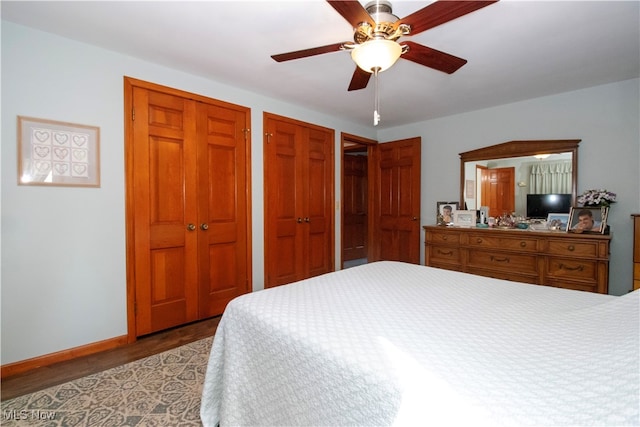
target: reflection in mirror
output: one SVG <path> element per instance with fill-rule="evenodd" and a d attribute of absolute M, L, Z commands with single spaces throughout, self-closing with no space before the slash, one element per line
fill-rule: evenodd
<path fill-rule="evenodd" d="M 559 197 L 567 199 L 572 207 L 575 202 L 577 183 L 577 151 L 579 140 L 545 140 L 543 141 L 513 141 L 460 154 L 461 158 L 461 202 L 469 209 L 479 209 L 485 205 L 488 209 L 488 215 L 495 217 L 507 213 L 525 217 L 546 217 L 546 208 L 535 210 L 531 207 L 528 211 L 527 200 L 529 194 L 546 194 L 569 195 Z"/>

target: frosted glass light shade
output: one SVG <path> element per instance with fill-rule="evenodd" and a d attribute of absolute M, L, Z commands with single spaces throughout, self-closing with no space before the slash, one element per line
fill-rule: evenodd
<path fill-rule="evenodd" d="M 382 39 L 371 40 L 357 46 L 351 53 L 352 58 L 359 68 L 367 72 L 372 73 L 375 68 L 379 68 L 379 73 L 391 67 L 401 55 L 402 49 L 400 45 L 394 41 Z"/>

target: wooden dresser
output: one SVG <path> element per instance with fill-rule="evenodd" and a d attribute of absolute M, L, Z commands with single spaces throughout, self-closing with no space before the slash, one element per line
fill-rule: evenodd
<path fill-rule="evenodd" d="M 637 214 L 632 214 L 632 218 L 634 222 L 633 257 L 634 266 L 633 269 L 633 290 L 640 289 L 640 213 Z"/>
<path fill-rule="evenodd" d="M 608 285 L 609 248 L 611 236 L 511 229 L 490 229 L 435 226 L 423 226 L 425 233 L 425 265 L 514 281 L 608 294 Z"/>

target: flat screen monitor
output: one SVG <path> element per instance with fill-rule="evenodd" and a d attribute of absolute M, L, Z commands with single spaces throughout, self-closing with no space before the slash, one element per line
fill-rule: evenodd
<path fill-rule="evenodd" d="M 572 194 L 527 194 L 527 218 L 547 218 L 549 213 L 570 213 L 571 205 Z"/>

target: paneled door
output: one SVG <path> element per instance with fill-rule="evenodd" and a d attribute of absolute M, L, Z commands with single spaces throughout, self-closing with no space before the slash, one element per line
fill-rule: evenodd
<path fill-rule="evenodd" d="M 249 173 L 248 109 L 128 78 L 125 82 L 126 106 L 131 108 L 126 130 L 127 176 L 127 251 L 128 290 L 130 310 L 129 335 L 138 336 L 220 314 L 231 299 L 250 290 Z"/>
<path fill-rule="evenodd" d="M 368 201 L 368 182 L 367 178 L 368 160 L 367 155 L 345 153 L 343 157 L 343 246 L 343 261 L 367 258 L 368 219 L 367 217 Z"/>
<path fill-rule="evenodd" d="M 198 161 L 197 165 L 198 181 L 198 225 L 200 229 L 198 242 L 199 302 L 199 314 L 202 319 L 223 313 L 228 302 L 237 296 L 250 291 L 250 231 L 249 214 L 250 194 L 249 178 L 250 170 L 248 144 L 248 112 L 242 109 L 236 109 L 225 106 L 198 103 Z"/>
<path fill-rule="evenodd" d="M 489 207 L 489 216 L 498 217 L 505 213 L 511 213 L 515 211 L 515 198 L 514 194 L 515 182 L 515 167 L 509 167 L 505 168 L 481 169 L 481 205 Z"/>
<path fill-rule="evenodd" d="M 334 269 L 333 192 L 334 174 L 333 170 L 334 134 L 332 130 L 267 113 L 265 113 L 264 173 L 265 229 L 265 287 L 271 287 L 326 273 Z"/>
<path fill-rule="evenodd" d="M 420 168 L 421 138 L 412 138 L 410 139 L 378 144 L 378 157 L 379 165 L 377 194 L 379 198 L 378 204 L 379 214 L 377 223 L 379 228 L 378 259 L 383 260 L 393 260 L 420 264 Z"/>

